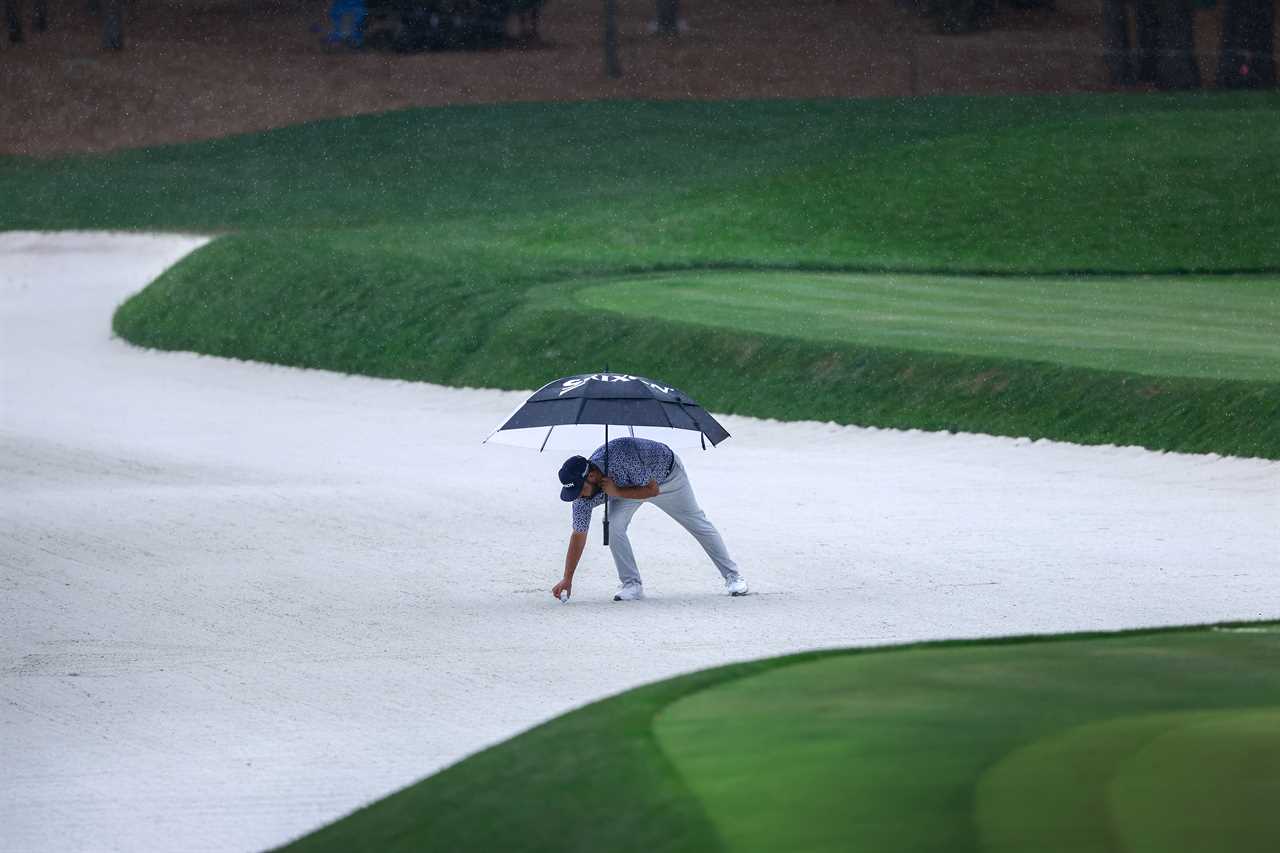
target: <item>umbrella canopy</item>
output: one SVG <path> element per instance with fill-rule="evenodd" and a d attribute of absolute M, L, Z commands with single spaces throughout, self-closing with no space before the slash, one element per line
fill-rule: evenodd
<path fill-rule="evenodd" d="M 717 445 L 729 436 L 728 432 L 695 401 L 674 387 L 636 375 L 605 372 L 564 377 L 549 383 L 538 390 L 487 437 L 484 441 L 540 449 L 581 449 L 586 445 L 600 440 L 606 426 L 610 437 L 634 436 L 660 441 L 674 447 Z"/>

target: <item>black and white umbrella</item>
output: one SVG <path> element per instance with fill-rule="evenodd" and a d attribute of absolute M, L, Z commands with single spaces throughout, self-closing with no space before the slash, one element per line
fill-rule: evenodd
<path fill-rule="evenodd" d="M 607 372 L 564 377 L 549 383 L 538 390 L 487 437 L 484 441 L 545 450 L 578 449 L 600 437 L 602 428 L 614 431 L 614 438 L 626 435 L 657 440 L 674 447 L 716 446 L 730 434 L 693 399 L 674 387 L 639 376 Z"/>
<path fill-rule="evenodd" d="M 573 450 L 588 453 L 603 434 L 606 449 L 612 429 L 612 437 L 632 436 L 660 441 L 673 447 L 717 446 L 730 434 L 693 399 L 674 387 L 644 377 L 607 372 L 562 377 L 543 386 L 518 408 L 485 439 L 485 443 L 498 443 L 539 449 Z M 608 506 L 606 501 L 604 544 L 608 545 Z"/>

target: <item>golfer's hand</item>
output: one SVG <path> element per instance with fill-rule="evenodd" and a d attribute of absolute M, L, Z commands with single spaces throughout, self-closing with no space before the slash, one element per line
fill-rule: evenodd
<path fill-rule="evenodd" d="M 563 579 L 553 587 L 552 592 L 553 597 L 559 599 L 561 592 L 566 591 L 572 596 L 572 580 Z"/>
<path fill-rule="evenodd" d="M 619 492 L 619 488 L 611 478 L 605 477 L 601 481 L 601 488 L 609 497 L 617 497 Z"/>

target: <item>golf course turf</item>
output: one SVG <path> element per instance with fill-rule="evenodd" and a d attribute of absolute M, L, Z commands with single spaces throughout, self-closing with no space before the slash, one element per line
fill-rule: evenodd
<path fill-rule="evenodd" d="M 607 850 L 1130 851 L 1250 853 L 1273 850 L 1280 839 L 1280 818 L 1273 806 L 1280 784 L 1280 622 L 1156 631 L 944 643 L 802 655 L 719 668 L 650 685 L 574 711 L 454 766 L 297 842 L 295 850 Z"/>
<path fill-rule="evenodd" d="M 1076 96 L 844 101 L 534 104 L 418 110 L 318 123 L 203 143 L 49 161 L 0 159 L 0 192 L 24 202 L 0 211 L 0 228 L 112 227 L 232 232 L 189 257 L 120 309 L 114 330 L 135 344 L 388 377 L 512 389 L 538 387 L 550 377 L 611 366 L 672 382 L 718 412 L 901 428 L 968 431 L 1280 459 L 1280 375 L 1275 370 L 1280 262 L 1280 97 L 1262 93 L 1134 97 Z M 639 274 L 701 271 L 700 296 L 737 290 L 738 306 L 709 322 L 709 311 L 654 302 L 675 292 L 662 287 L 641 301 L 633 288 L 603 289 Z M 844 322 L 778 271 L 845 273 Z M 908 334 L 870 309 L 870 289 L 893 289 L 894 308 L 923 322 Z M 971 321 L 990 308 L 989 326 L 1046 312 L 1014 346 Z M 788 288 L 789 310 L 761 323 L 768 295 L 750 271 Z M 1070 296 L 1046 302 L 1054 287 Z"/>

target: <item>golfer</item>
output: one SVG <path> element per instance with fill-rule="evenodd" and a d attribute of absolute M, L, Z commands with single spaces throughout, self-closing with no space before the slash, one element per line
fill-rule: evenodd
<path fill-rule="evenodd" d="M 571 591 L 573 577 L 586 543 L 592 510 L 608 499 L 612 553 L 621 585 L 614 597 L 615 602 L 643 599 L 643 587 L 627 532 L 632 515 L 646 502 L 654 503 L 696 538 L 721 573 L 728 593 L 734 597 L 748 593 L 747 583 L 740 575 L 719 533 L 698 506 L 682 462 L 667 445 L 652 440 L 624 437 L 608 442 L 606 471 L 606 446 L 602 446 L 589 457 L 573 456 L 560 469 L 561 500 L 572 503 L 572 529 L 567 552 L 563 579 L 553 587 L 552 594 L 558 597 L 562 591 Z"/>

